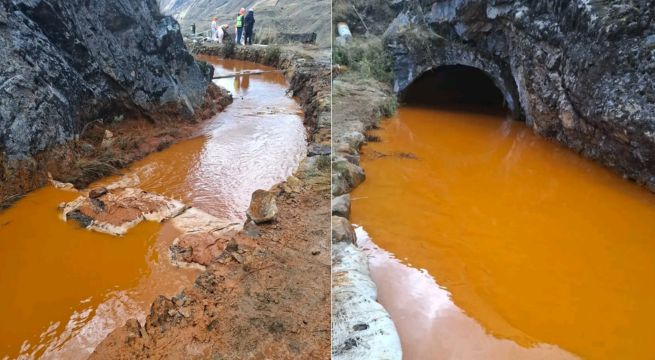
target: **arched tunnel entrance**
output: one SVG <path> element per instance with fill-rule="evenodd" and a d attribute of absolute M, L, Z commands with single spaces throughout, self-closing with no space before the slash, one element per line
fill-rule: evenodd
<path fill-rule="evenodd" d="M 485 72 L 477 68 L 463 65 L 445 65 L 425 72 L 403 91 L 401 98 L 403 102 L 409 105 L 413 105 L 437 107 L 460 108 L 473 111 L 496 112 L 509 112 L 508 107 L 502 92 Z"/>

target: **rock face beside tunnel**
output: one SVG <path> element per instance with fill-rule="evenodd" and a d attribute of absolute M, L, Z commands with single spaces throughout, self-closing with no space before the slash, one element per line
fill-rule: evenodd
<path fill-rule="evenodd" d="M 446 65 L 462 65 L 474 67 L 484 71 L 501 91 L 508 107 L 516 118 L 522 118 L 538 134 L 555 140 L 618 171 L 655 191 L 655 22 L 655 4 L 652 0 L 607 2 L 601 1 L 487 1 L 477 0 L 417 1 L 391 1 L 397 15 L 385 34 L 394 58 L 394 88 L 400 95 L 426 71 Z"/>
<path fill-rule="evenodd" d="M 156 0 L 2 0 L 0 4 L 0 57 L 3 65 L 0 69 L 0 152 L 11 158 L 22 158 L 71 139 L 80 134 L 85 124 L 99 119 L 108 120 L 126 113 L 138 114 L 155 119 L 161 116 L 181 116 L 191 118 L 203 101 L 208 82 L 192 56 L 186 50 L 176 21 L 170 17 L 162 16 Z"/>

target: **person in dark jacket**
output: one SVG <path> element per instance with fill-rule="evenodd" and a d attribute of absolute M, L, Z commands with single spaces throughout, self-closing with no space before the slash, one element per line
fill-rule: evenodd
<path fill-rule="evenodd" d="M 244 22 L 245 22 L 244 26 L 245 44 L 248 45 L 252 45 L 253 30 L 255 22 L 254 13 L 254 9 L 251 8 L 245 17 Z"/>

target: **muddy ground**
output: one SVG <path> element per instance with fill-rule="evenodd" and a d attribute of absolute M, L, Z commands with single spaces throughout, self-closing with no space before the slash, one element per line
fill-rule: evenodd
<path fill-rule="evenodd" d="M 325 359 L 329 357 L 330 335 L 330 284 L 329 203 L 329 165 L 325 164 L 297 174 L 303 184 L 294 188 L 285 184 L 280 186 L 276 198 L 279 213 L 276 222 L 258 225 L 249 224 L 244 231 L 233 238 L 224 252 L 213 260 L 191 286 L 172 299 L 161 297 L 154 302 L 144 325 L 133 319 L 114 332 L 98 346 L 91 359 L 171 358 L 252 359 L 278 358 Z"/>
<path fill-rule="evenodd" d="M 317 62 L 306 56 L 284 50 L 273 57 L 264 46 L 236 52 L 235 58 L 272 65 L 285 70 L 293 95 L 299 99 L 304 110 L 309 146 L 308 156 L 289 180 L 273 187 L 278 210 L 276 221 L 262 224 L 246 223 L 244 229 L 230 239 L 227 246 L 213 258 L 193 284 L 171 299 L 160 297 L 154 302 L 144 324 L 132 319 L 108 336 L 95 350 L 91 359 L 178 358 L 223 359 L 261 359 L 274 358 L 327 359 L 330 355 L 330 159 L 329 103 L 330 89 L 329 65 Z M 221 54 L 223 49 L 196 48 L 194 52 L 212 55 Z"/>

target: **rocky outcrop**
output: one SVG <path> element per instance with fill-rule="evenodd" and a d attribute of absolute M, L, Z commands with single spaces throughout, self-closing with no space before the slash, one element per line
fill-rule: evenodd
<path fill-rule="evenodd" d="M 79 136 L 90 121 L 110 121 L 125 114 L 140 114 L 152 119 L 162 116 L 176 116 L 193 117 L 195 111 L 202 103 L 209 82 L 185 47 L 177 23 L 173 18 L 161 15 L 155 0 L 142 1 L 130 0 L 114 1 L 8 0 L 0 3 L 0 57 L 4 65 L 0 70 L 0 149 L 9 158 L 27 156 Z"/>
<path fill-rule="evenodd" d="M 402 96 L 412 83 L 427 71 L 446 65 L 464 65 L 483 70 L 502 92 L 507 106 L 516 118 L 523 119 L 537 134 L 557 141 L 655 190 L 655 22 L 655 6 L 651 0 L 603 2 L 582 1 L 558 2 L 538 0 L 510 1 L 452 0 L 439 1 L 393 1 L 398 14 L 386 32 L 387 44 L 394 57 L 394 89 Z"/>

